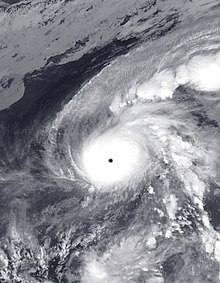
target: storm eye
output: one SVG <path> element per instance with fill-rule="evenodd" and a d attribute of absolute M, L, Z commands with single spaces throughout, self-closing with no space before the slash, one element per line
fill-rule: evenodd
<path fill-rule="evenodd" d="M 98 137 L 91 140 L 83 145 L 82 152 L 81 160 L 82 164 L 82 168 L 91 181 L 97 186 L 102 188 L 106 185 L 115 185 L 124 182 L 128 182 L 131 178 L 136 177 L 140 174 L 140 169 L 145 168 L 141 166 L 145 163 L 145 158 L 143 158 L 146 154 L 142 151 L 142 147 L 132 136 L 126 137 L 128 136 L 121 134 L 116 131 L 110 134 L 108 132 Z"/>

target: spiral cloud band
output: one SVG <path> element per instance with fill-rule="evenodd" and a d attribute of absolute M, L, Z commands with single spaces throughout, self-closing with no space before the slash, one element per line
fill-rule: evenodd
<path fill-rule="evenodd" d="M 60 178 L 75 179 L 82 175 L 90 183 L 96 187 L 108 188 L 110 186 L 126 185 L 140 182 L 161 166 L 160 162 L 167 164 L 174 163 L 180 171 L 184 171 L 185 166 L 191 173 L 181 172 L 187 176 L 196 174 L 190 170 L 194 160 L 205 159 L 204 168 L 216 167 L 211 162 L 217 162 L 214 152 L 218 146 L 211 141 L 207 143 L 210 148 L 207 153 L 201 151 L 199 144 L 196 148 L 191 142 L 182 141 L 174 135 L 176 131 L 197 140 L 198 144 L 204 139 L 202 131 L 195 136 L 197 122 L 193 120 L 194 114 L 193 105 L 181 104 L 177 101 L 182 95 L 180 87 L 191 88 L 197 92 L 208 92 L 207 99 L 212 96 L 212 101 L 218 98 L 211 94 L 220 90 L 219 76 L 220 72 L 220 63 L 219 46 L 210 42 L 216 41 L 219 35 L 217 31 L 210 29 L 202 34 L 198 31 L 184 41 L 179 43 L 170 50 L 166 50 L 166 45 L 161 42 L 161 54 L 157 57 L 153 57 L 144 64 L 136 63 L 141 58 L 149 57 L 153 47 L 152 42 L 147 49 L 133 51 L 127 56 L 123 56 L 108 66 L 85 86 L 81 90 L 64 108 L 57 116 L 51 127 L 50 134 L 51 143 L 48 145 L 49 155 L 48 165 Z M 201 197 L 204 190 L 202 184 L 196 194 Z M 200 42 L 200 55 L 197 54 L 196 42 Z M 204 96 L 196 94 L 195 99 L 204 100 Z M 82 133 L 74 132 L 79 128 L 84 128 Z M 57 135 L 59 135 L 61 142 L 56 145 Z M 66 129 L 63 135 L 59 134 L 62 129 Z M 60 149 L 65 158 L 60 158 Z M 183 179 L 187 187 L 190 182 Z M 187 51 L 182 57 L 182 49 Z M 134 67 L 129 69 L 127 65 L 132 65 Z M 198 185 L 194 185 L 195 192 Z M 111 87 L 114 80 L 114 89 Z M 85 114 L 88 118 L 85 123 Z M 208 55 L 206 49 L 210 49 Z M 150 69 L 149 65 L 155 67 Z"/>
<path fill-rule="evenodd" d="M 70 246 L 87 248 L 81 253 L 77 251 L 74 255 L 78 259 L 78 253 L 82 262 L 79 272 L 82 283 L 139 282 L 142 275 L 149 282 L 165 283 L 160 264 L 177 252 L 186 255 L 187 263 L 182 269 L 187 271 L 190 265 L 200 272 L 198 281 L 209 273 L 208 267 L 220 261 L 220 235 L 213 227 L 205 209 L 204 199 L 208 193 L 217 194 L 213 188 L 220 186 L 219 166 L 220 142 L 219 122 L 220 60 L 220 29 L 212 29 L 213 21 L 207 23 L 206 29 L 196 26 L 194 30 L 182 27 L 181 35 L 175 34 L 146 43 L 111 62 L 83 86 L 62 108 L 44 130 L 48 137 L 44 144 L 45 151 L 44 164 L 55 182 L 59 184 L 68 184 L 62 192 L 69 193 L 73 191 L 77 196 L 68 203 L 69 216 L 64 225 L 71 223 L 70 233 L 76 240 Z M 196 263 L 192 261 L 193 256 L 192 244 L 202 255 L 197 259 Z M 200 263 L 205 261 L 211 264 L 204 270 L 199 269 Z M 217 277 L 217 268 L 212 277 Z M 79 195 L 80 201 L 76 200 Z"/>
<path fill-rule="evenodd" d="M 220 283 L 220 86 L 220 6 L 217 0 L 182 1 L 164 0 L 94 0 L 78 1 L 52 0 L 15 1 L 0 0 L 0 200 L 0 283 L 169 283 Z"/>
<path fill-rule="evenodd" d="M 209 92 L 220 91 L 220 53 L 215 51 L 210 55 L 192 55 L 190 59 L 183 64 L 175 67 L 155 72 L 152 77 L 144 83 L 136 86 L 135 94 L 130 91 L 130 100 L 124 101 L 124 104 L 120 103 L 120 99 L 116 96 L 111 104 L 110 108 L 113 113 L 119 115 L 118 125 L 104 133 L 90 138 L 85 143 L 82 152 L 82 161 L 83 167 L 89 179 L 96 184 L 105 185 L 116 184 L 126 180 L 128 182 L 134 177 L 140 178 L 147 170 L 147 164 L 150 157 L 147 149 L 150 145 L 153 136 L 152 131 L 153 128 L 162 128 L 163 123 L 158 118 L 153 125 L 151 124 L 154 119 L 152 114 L 151 118 L 146 118 L 154 107 L 144 106 L 139 106 L 141 105 L 138 99 L 153 100 L 172 98 L 175 91 L 178 87 L 183 86 L 192 87 L 195 91 Z M 179 158 L 174 152 L 173 158 Z M 121 113 L 116 113 L 121 106 Z M 165 133 L 169 135 L 169 130 Z"/>

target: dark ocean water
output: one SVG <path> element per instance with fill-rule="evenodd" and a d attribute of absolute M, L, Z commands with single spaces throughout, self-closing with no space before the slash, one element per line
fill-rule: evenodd
<path fill-rule="evenodd" d="M 47 282 L 62 283 L 127 283 L 131 282 L 160 283 L 220 283 L 220 237 L 219 233 L 220 205 L 219 151 L 220 87 L 216 79 L 220 66 L 219 8 L 217 1 L 197 3 L 186 0 L 183 5 L 176 1 L 141 1 L 135 5 L 129 2 L 88 2 L 84 12 L 81 3 L 70 1 L 49 1 L 43 4 L 38 0 L 3 7 L 0 18 L 5 19 L 1 35 L 0 64 L 8 66 L 1 69 L 0 156 L 0 282 L 15 283 Z M 100 19 L 100 29 L 88 21 L 90 35 L 86 37 L 83 25 L 79 28 L 77 40 L 70 41 L 67 30 L 78 24 L 74 12 L 79 10 L 86 24 L 88 10 L 92 19 L 106 14 L 106 19 Z M 127 145 L 131 145 L 121 166 L 108 173 L 99 163 L 105 145 L 117 158 Z M 95 143 L 101 145 L 92 160 L 87 153 Z M 136 164 L 128 172 L 124 177 L 123 170 L 129 164 Z M 178 73 L 179 67 L 186 65 L 188 74 Z M 48 49 L 48 53 L 41 65 L 41 56 Z M 96 30 L 100 33 L 98 42 L 94 34 Z M 13 4 L 19 1 L 2 1 L 8 4 Z M 39 14 L 46 14 L 45 18 L 39 20 Z M 16 96 L 23 88 L 23 94 L 20 98 Z M 31 41 L 36 41 L 36 51 L 32 45 Z M 51 15 L 61 15 L 66 22 L 59 18 Z M 64 48 L 58 38 L 68 45 Z M 72 22 L 67 18 L 72 11 Z M 13 42 L 16 35 L 21 41 Z M 13 98 L 9 107 L 8 96 Z M 131 154 L 135 144 L 134 159 Z M 118 142 L 113 148 L 115 137 Z M 111 183 L 115 176 L 117 182 Z"/>

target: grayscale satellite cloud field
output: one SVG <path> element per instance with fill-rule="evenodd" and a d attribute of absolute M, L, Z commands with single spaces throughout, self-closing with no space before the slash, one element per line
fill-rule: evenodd
<path fill-rule="evenodd" d="M 220 1 L 214 0 L 25 0 L 0 1 L 0 283 L 220 283 L 220 10 Z"/>

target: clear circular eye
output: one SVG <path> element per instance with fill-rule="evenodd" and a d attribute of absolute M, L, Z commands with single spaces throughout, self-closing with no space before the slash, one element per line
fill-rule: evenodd
<path fill-rule="evenodd" d="M 142 149 L 138 142 L 132 139 L 132 137 L 125 137 L 122 135 L 121 137 L 119 133 L 115 133 L 112 135 L 104 135 L 92 140 L 88 143 L 84 145 L 82 153 L 82 163 L 83 169 L 88 178 L 97 185 L 104 185 L 104 186 L 127 181 L 137 173 L 143 163 L 143 154 Z"/>

